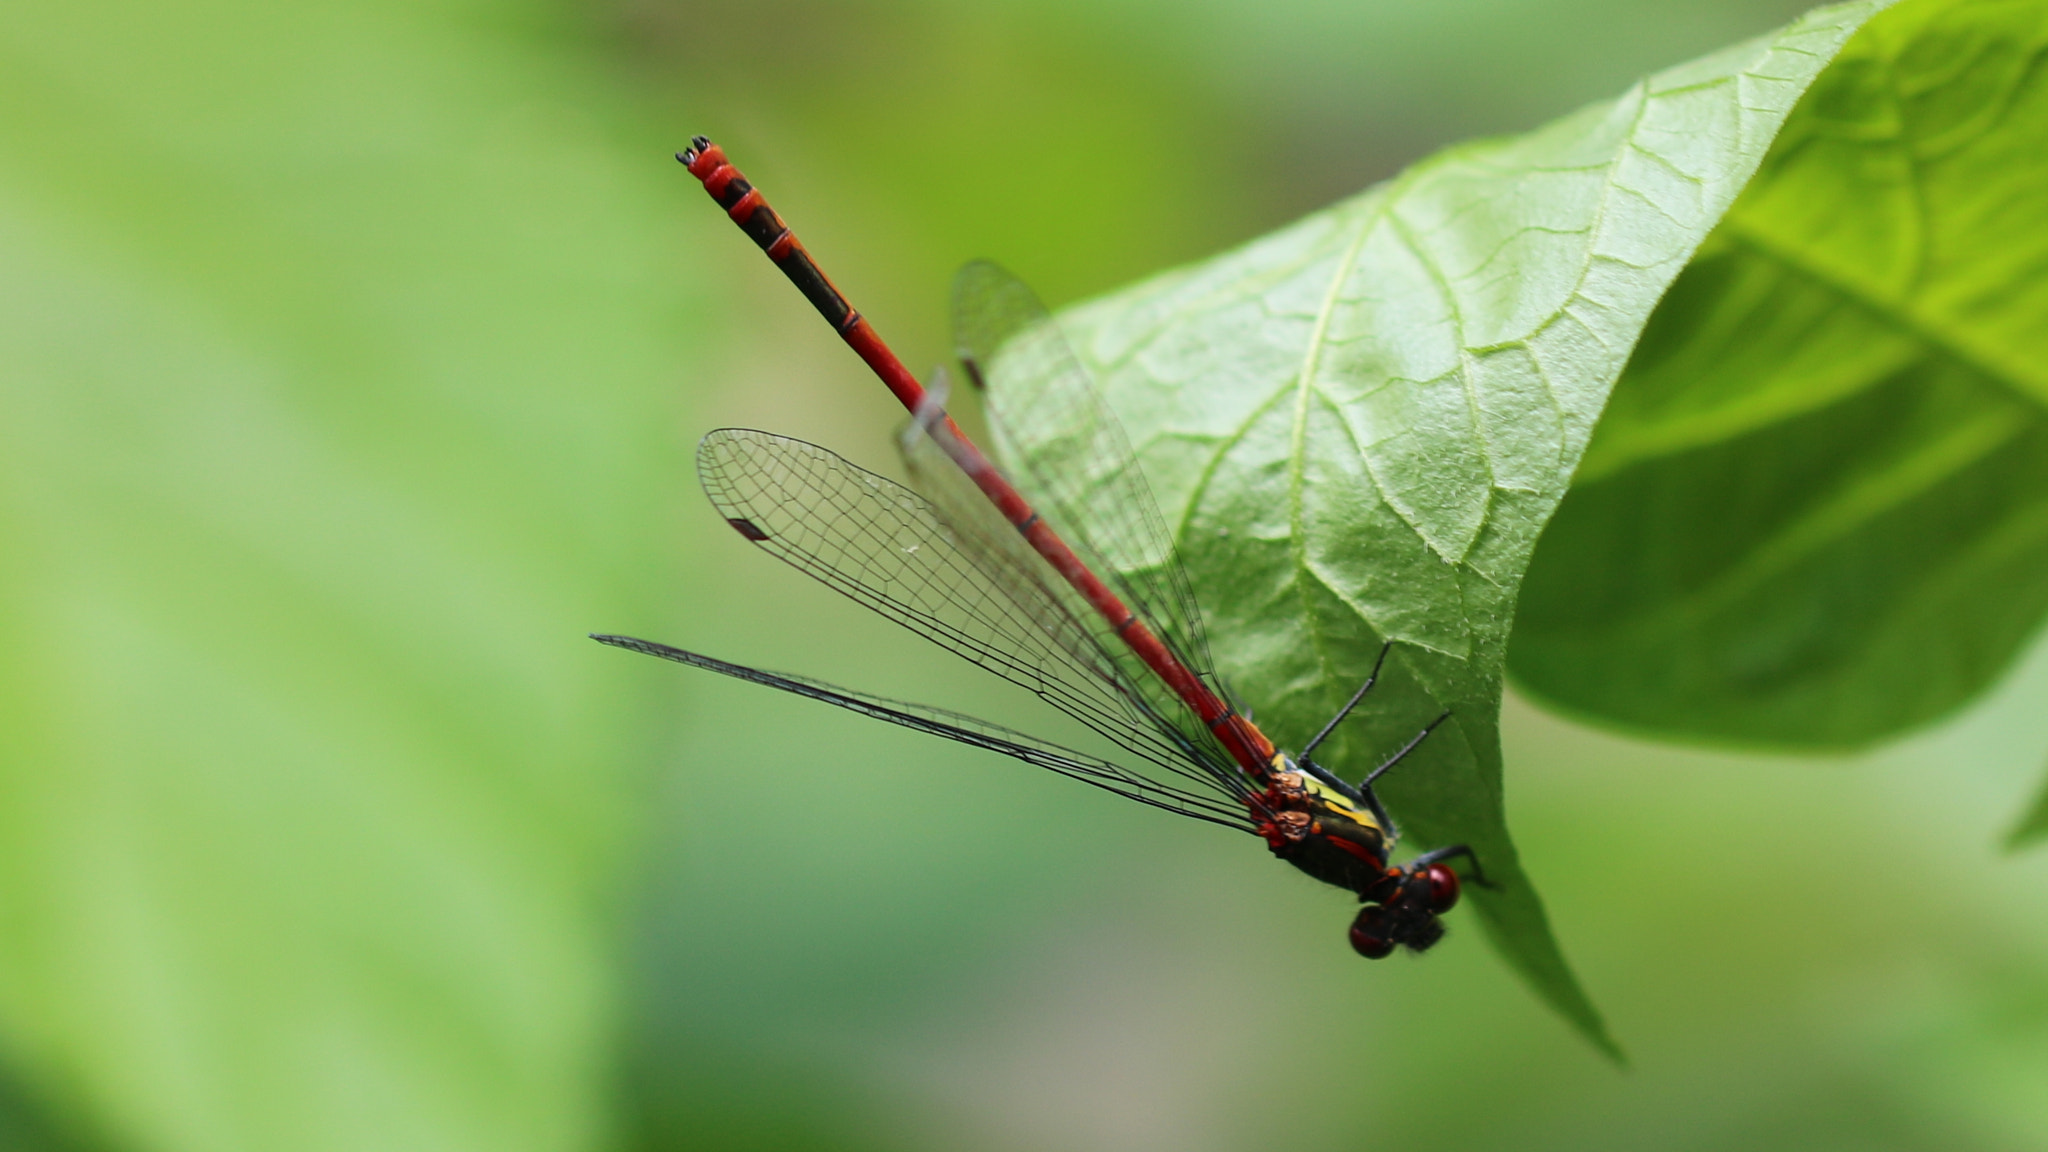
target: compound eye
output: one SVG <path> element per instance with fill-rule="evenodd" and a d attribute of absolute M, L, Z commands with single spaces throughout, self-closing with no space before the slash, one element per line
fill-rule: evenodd
<path fill-rule="evenodd" d="M 1352 947 L 1364 958 L 1377 960 L 1389 956 L 1394 949 L 1394 942 L 1386 937 L 1383 910 L 1377 907 L 1370 907 L 1361 910 L 1349 930 L 1349 937 Z"/>
<path fill-rule="evenodd" d="M 1456 904 L 1460 894 L 1460 881 L 1455 871 L 1445 864 L 1437 863 L 1426 868 L 1425 876 L 1429 884 L 1429 900 L 1431 911 L 1439 915 L 1448 911 Z"/>

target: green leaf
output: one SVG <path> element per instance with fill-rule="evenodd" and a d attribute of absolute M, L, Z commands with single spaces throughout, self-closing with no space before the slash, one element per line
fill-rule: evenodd
<path fill-rule="evenodd" d="M 2048 785 L 2044 785 L 2029 811 L 2009 833 L 2005 844 L 2009 851 L 2015 851 L 2032 846 L 2048 838 Z"/>
<path fill-rule="evenodd" d="M 2038 631 L 2048 607 L 2048 169 L 2048 3 L 1919 1 L 1887 11 L 1855 38 L 1797 108 L 1763 167 L 1654 315 L 1528 573 L 1509 662 L 1519 685 L 1566 711 L 1653 734 L 1784 748 L 1852 749 L 1948 715 L 1987 689 Z"/>
<path fill-rule="evenodd" d="M 1656 302 L 1752 174 L 1796 100 L 1878 2 L 1823 8 L 1776 34 L 1651 77 L 1614 102 L 1592 107 L 1526 136 L 1456 147 L 1357 197 L 1238 250 L 1076 309 L 1065 316 L 1078 349 L 1102 378 L 1158 492 L 1211 621 L 1220 669 L 1282 746 L 1299 747 L 1360 682 L 1384 638 L 1397 642 L 1392 674 L 1368 714 L 1349 723 L 1328 759 L 1358 776 L 1446 707 L 1454 719 L 1386 780 L 1384 793 L 1413 845 L 1471 844 L 1502 889 L 1472 891 L 1478 917 L 1496 946 L 1542 996 L 1607 1053 L 1619 1052 L 1564 959 L 1506 829 L 1498 722 L 1504 654 L 1518 586 L 1540 530 L 1558 504 L 1612 384 Z"/>
<path fill-rule="evenodd" d="M 612 937 L 603 920 L 623 839 L 632 669 L 588 651 L 590 627 L 648 611 L 661 567 L 639 530 L 681 486 L 652 464 L 669 444 L 661 412 L 688 335 L 675 325 L 672 167 L 612 154 L 550 54 L 534 57 L 463 7 L 371 3 L 135 5 L 87 3 L 8 8 L 0 35 L 0 519 L 0 1035 L 51 1110 L 116 1148 L 545 1150 L 589 1144 L 604 1127 Z"/>

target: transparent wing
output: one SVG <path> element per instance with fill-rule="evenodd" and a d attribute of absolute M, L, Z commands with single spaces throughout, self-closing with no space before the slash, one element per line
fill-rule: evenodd
<path fill-rule="evenodd" d="M 973 522 L 956 528 L 925 498 L 815 445 L 758 431 L 722 428 L 706 436 L 698 448 L 699 479 L 714 506 L 738 532 L 770 553 L 835 590 L 1034 694 L 1098 732 L 1143 762 L 1146 777 L 1163 784 L 1168 777 L 1237 803 L 1250 789 L 1218 749 L 1188 744 L 1177 726 L 1162 722 L 1130 690 L 1116 664 L 1057 594 L 1041 559 L 1006 550 Z"/>
<path fill-rule="evenodd" d="M 1124 430 L 1049 313 L 1028 286 L 997 265 L 983 261 L 966 265 L 954 280 L 953 319 L 958 356 L 976 384 L 985 392 L 991 430 L 1005 459 L 1021 463 L 1027 492 L 1063 537 L 1139 613 L 1188 669 L 1213 681 L 1212 664 L 1200 611 L 1164 520 Z"/>
<path fill-rule="evenodd" d="M 1111 624 L 1041 558 L 955 462 L 955 454 L 942 443 L 952 435 L 944 418 L 944 385 L 930 388 L 931 401 L 904 430 L 898 442 L 902 457 L 921 494 L 928 498 L 956 546 L 1018 602 L 1058 604 L 1059 627 L 1045 629 L 1048 638 L 1113 686 L 1132 716 L 1162 734 L 1182 754 L 1209 763 L 1234 764 L 1232 757 L 1194 710 L 1130 649 Z M 1093 570 L 1101 570 L 1100 560 L 1087 560 Z M 1233 768 L 1232 780 L 1243 779 Z"/>
<path fill-rule="evenodd" d="M 630 637 L 598 634 L 591 638 L 610 645 L 705 669 L 827 703 L 871 717 L 1002 754 L 1167 811 L 1248 832 L 1254 830 L 1243 808 L 1209 795 L 1156 782 L 1111 762 L 962 714 L 845 689 L 816 680 L 739 665 L 659 643 Z"/>

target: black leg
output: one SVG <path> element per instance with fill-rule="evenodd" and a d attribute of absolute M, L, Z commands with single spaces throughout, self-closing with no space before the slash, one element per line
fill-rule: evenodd
<path fill-rule="evenodd" d="M 1473 881 L 1483 887 L 1493 889 L 1497 887 L 1486 877 L 1477 856 L 1468 845 L 1453 845 L 1420 854 L 1408 863 L 1407 869 L 1412 872 L 1446 860 L 1462 857 L 1469 861 Z"/>
<path fill-rule="evenodd" d="M 1426 727 L 1405 745 L 1364 779 L 1359 787 L 1363 790 L 1369 790 L 1376 780 L 1410 754 L 1442 723 L 1452 714 L 1447 710 L 1429 723 Z"/>
<path fill-rule="evenodd" d="M 1387 834 L 1390 843 L 1398 841 L 1399 837 L 1398 828 L 1368 781 L 1355 789 L 1360 801 L 1365 804 Z"/>
<path fill-rule="evenodd" d="M 1365 804 L 1388 833 L 1391 839 L 1397 840 L 1399 835 L 1397 828 L 1376 794 L 1373 784 L 1377 779 L 1407 756 L 1427 738 L 1433 730 L 1451 715 L 1447 711 L 1434 720 L 1398 751 L 1366 777 L 1354 790 L 1358 798 Z"/>
<path fill-rule="evenodd" d="M 1325 785 L 1331 787 L 1342 795 L 1356 802 L 1363 801 L 1363 797 L 1358 789 L 1315 762 L 1304 756 L 1295 761 L 1296 765 Z"/>
<path fill-rule="evenodd" d="M 1360 702 L 1374 685 L 1391 648 L 1391 640 L 1385 642 L 1372 670 L 1363 684 L 1331 720 L 1300 750 L 1299 759 L 1306 760 L 1315 747 L 1325 740 Z"/>

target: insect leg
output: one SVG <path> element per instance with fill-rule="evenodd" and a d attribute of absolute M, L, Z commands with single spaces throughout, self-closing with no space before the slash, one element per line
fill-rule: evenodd
<path fill-rule="evenodd" d="M 1411 753 L 1442 723 L 1451 715 L 1447 710 L 1429 723 L 1424 729 L 1371 773 L 1357 786 L 1356 793 L 1393 838 L 1398 839 L 1398 829 L 1378 798 L 1373 787 L 1374 782 Z"/>
<path fill-rule="evenodd" d="M 1330 721 L 1300 750 L 1299 758 L 1305 761 L 1316 746 L 1326 739 L 1361 701 L 1374 685 L 1391 648 L 1391 640 L 1384 643 L 1372 670 L 1362 685 Z"/>
<path fill-rule="evenodd" d="M 1295 766 L 1314 777 L 1320 782 L 1355 802 L 1362 802 L 1363 798 L 1355 787 L 1332 772 L 1305 756 L 1294 761 Z"/>
<path fill-rule="evenodd" d="M 1414 751 L 1451 713 L 1447 710 L 1429 723 L 1426 727 L 1392 756 L 1373 771 L 1360 784 L 1361 790 L 1369 790 L 1376 780 Z"/>
<path fill-rule="evenodd" d="M 1462 857 L 1469 861 L 1473 881 L 1483 887 L 1491 889 L 1498 887 L 1487 878 L 1476 854 L 1469 846 L 1460 844 L 1444 847 L 1420 854 L 1408 863 L 1407 870 L 1414 872 L 1447 860 Z"/>

